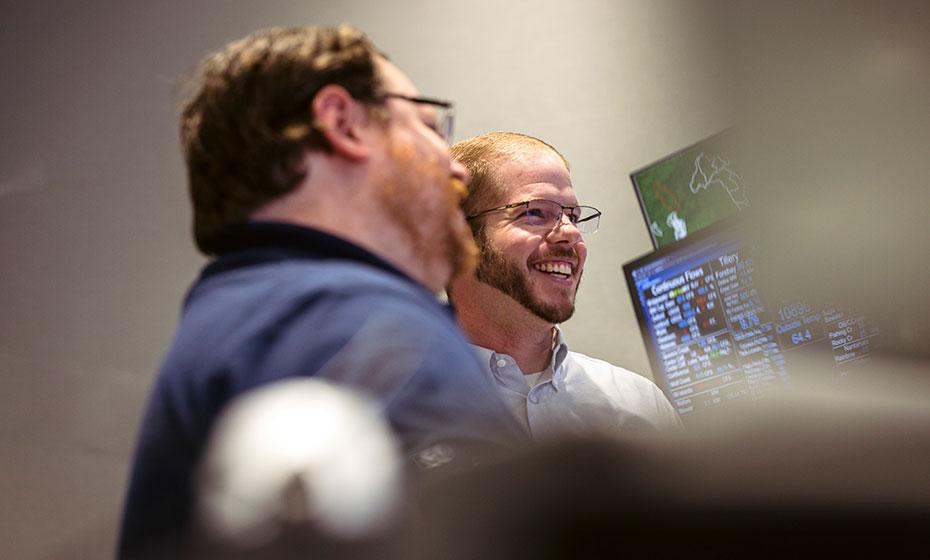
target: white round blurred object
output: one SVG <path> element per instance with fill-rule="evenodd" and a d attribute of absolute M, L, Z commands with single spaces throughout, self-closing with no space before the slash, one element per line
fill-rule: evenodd
<path fill-rule="evenodd" d="M 298 524 L 335 538 L 360 540 L 388 527 L 399 509 L 402 487 L 400 454 L 393 435 L 373 402 L 350 389 L 316 379 L 302 378 L 277 382 L 246 393 L 227 407 L 217 422 L 200 466 L 198 482 L 198 509 L 200 526 L 214 538 L 243 547 L 261 546 L 272 540 L 287 525 Z"/>

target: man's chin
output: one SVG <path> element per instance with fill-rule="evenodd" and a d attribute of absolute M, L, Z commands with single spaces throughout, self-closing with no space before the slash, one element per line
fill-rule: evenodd
<path fill-rule="evenodd" d="M 513 293 L 508 294 L 532 314 L 548 323 L 557 324 L 567 321 L 573 315 L 575 307 L 573 301 L 567 301 L 561 298 L 546 298 L 526 291 Z M 561 299 L 560 303 L 552 304 L 553 299 Z"/>
<path fill-rule="evenodd" d="M 552 324 L 562 323 L 568 320 L 573 316 L 575 308 L 573 303 L 559 306 L 539 306 L 537 316 Z"/>

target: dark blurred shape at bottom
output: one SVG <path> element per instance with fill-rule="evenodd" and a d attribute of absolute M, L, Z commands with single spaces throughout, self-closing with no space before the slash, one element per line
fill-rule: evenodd
<path fill-rule="evenodd" d="M 653 557 L 833 557 L 839 554 L 883 556 L 930 551 L 930 410 L 925 401 L 846 396 L 840 401 L 808 391 L 802 396 L 773 399 L 749 414 L 732 416 L 717 429 L 692 434 L 675 441 L 566 441 L 542 447 L 508 461 L 437 485 L 426 499 L 421 557 L 462 558 L 615 558 L 630 554 Z"/>

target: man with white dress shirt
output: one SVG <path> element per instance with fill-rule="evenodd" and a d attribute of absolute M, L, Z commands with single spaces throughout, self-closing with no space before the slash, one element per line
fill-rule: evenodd
<path fill-rule="evenodd" d="M 476 274 L 460 276 L 450 287 L 449 296 L 460 322 L 509 407 L 536 440 L 579 435 L 637 435 L 681 429 L 680 418 L 659 388 L 643 376 L 570 350 L 558 325 L 571 317 L 587 253 L 584 236 L 596 232 L 601 213 L 593 207 L 579 205 L 573 189 L 567 161 L 555 148 L 536 138 L 518 133 L 494 132 L 453 145 L 452 155 L 469 169 L 473 179 L 463 207 L 481 252 Z"/>

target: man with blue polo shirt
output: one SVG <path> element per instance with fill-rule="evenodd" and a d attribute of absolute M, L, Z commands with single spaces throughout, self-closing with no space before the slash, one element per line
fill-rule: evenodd
<path fill-rule="evenodd" d="M 196 90 L 183 109 L 181 128 L 198 249 L 212 258 L 188 293 L 176 337 L 154 384 L 141 427 L 125 505 L 119 551 L 120 557 L 174 557 L 183 546 L 193 513 L 192 475 L 217 415 L 231 399 L 262 384 L 298 376 L 316 376 L 365 392 L 378 402 L 408 456 L 422 464 L 472 462 L 479 453 L 511 446 L 523 437 L 468 346 L 451 313 L 435 296 L 454 276 L 471 271 L 476 250 L 459 204 L 469 174 L 450 155 L 451 103 L 421 96 L 409 79 L 354 28 L 268 29 L 234 42 L 203 60 Z"/>

